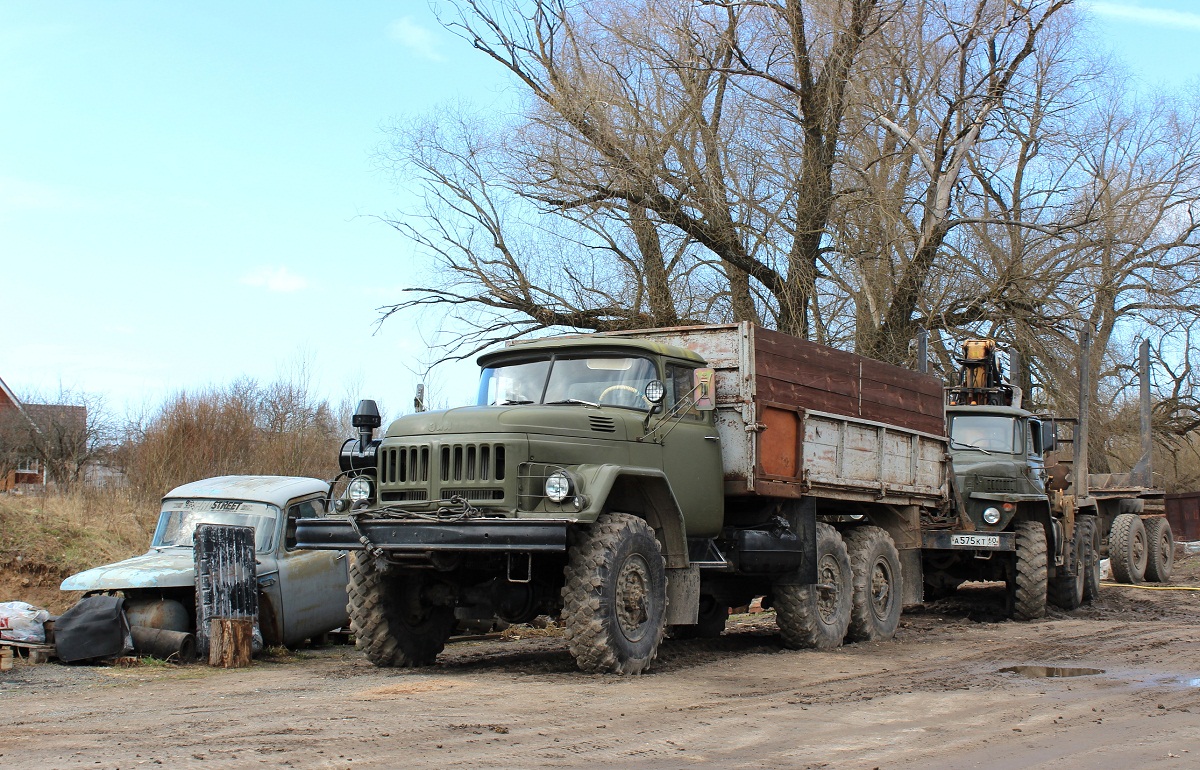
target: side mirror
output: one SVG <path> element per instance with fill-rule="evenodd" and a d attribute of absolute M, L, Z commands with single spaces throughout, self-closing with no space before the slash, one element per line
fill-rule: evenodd
<path fill-rule="evenodd" d="M 695 408 L 699 411 L 711 411 L 716 409 L 715 376 L 715 371 L 710 368 L 695 369 L 694 376 L 694 389 L 696 401 Z"/>
<path fill-rule="evenodd" d="M 1042 452 L 1045 453 L 1055 451 L 1057 444 L 1057 437 L 1056 422 L 1052 420 L 1046 420 L 1041 423 Z"/>

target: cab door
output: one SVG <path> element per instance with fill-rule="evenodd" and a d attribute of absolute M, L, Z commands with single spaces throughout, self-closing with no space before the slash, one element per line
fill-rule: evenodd
<path fill-rule="evenodd" d="M 285 514 L 276 559 L 282 635 L 285 645 L 296 645 L 305 639 L 347 625 L 347 560 L 345 551 L 309 551 L 295 549 L 296 520 L 303 518 L 324 517 L 324 501 L 320 496 L 289 502 Z"/>
<path fill-rule="evenodd" d="M 667 392 L 664 414 L 673 416 L 662 426 L 663 466 L 672 490 L 686 517 L 689 537 L 712 537 L 720 532 L 723 519 L 724 481 L 720 445 L 713 419 L 714 411 L 702 412 L 688 405 L 693 402 L 694 378 L 695 367 L 669 362 L 665 368 Z"/>

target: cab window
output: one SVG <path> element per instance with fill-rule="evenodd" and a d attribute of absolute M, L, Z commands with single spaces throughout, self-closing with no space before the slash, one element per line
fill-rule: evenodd
<path fill-rule="evenodd" d="M 667 411 L 674 410 L 677 404 L 684 403 L 690 404 L 689 408 L 681 410 L 677 413 L 698 420 L 702 414 L 696 409 L 694 403 L 695 398 L 694 387 L 695 368 L 674 364 L 666 364 L 667 390 Z"/>
<path fill-rule="evenodd" d="M 290 506 L 288 510 L 285 537 L 285 548 L 289 551 L 294 550 L 296 546 L 296 523 L 299 519 L 308 518 L 315 518 L 324 516 L 324 509 L 322 501 L 318 499 L 314 499 Z"/>

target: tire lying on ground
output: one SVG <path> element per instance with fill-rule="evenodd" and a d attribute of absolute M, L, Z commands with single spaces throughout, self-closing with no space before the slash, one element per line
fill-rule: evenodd
<path fill-rule="evenodd" d="M 1013 555 L 1015 560 L 1013 575 L 1007 582 L 1012 615 L 1014 620 L 1031 620 L 1043 617 L 1046 612 L 1048 586 L 1047 573 L 1047 545 L 1044 527 L 1040 522 L 1026 521 L 1018 524 L 1016 531 L 1016 550 Z"/>
<path fill-rule="evenodd" d="M 1117 515 L 1110 529 L 1108 551 L 1113 578 L 1116 582 L 1134 584 L 1143 582 L 1148 559 L 1148 546 L 1146 529 L 1139 515 L 1131 513 Z"/>
<path fill-rule="evenodd" d="M 792 649 L 805 648 L 830 649 L 842 645 L 850 624 L 853 592 L 852 571 L 846 546 L 838 532 L 830 525 L 818 521 L 816 528 L 817 585 L 800 585 L 795 574 L 778 579 L 773 588 L 773 604 L 776 610 L 776 620 L 784 645 Z"/>
<path fill-rule="evenodd" d="M 568 647 L 580 670 L 591 673 L 639 674 L 646 671 L 656 656 L 665 630 L 666 590 L 665 561 L 653 530 L 644 520 L 630 514 L 610 513 L 600 516 L 589 529 L 573 536 L 565 575 L 563 616 Z"/>
<path fill-rule="evenodd" d="M 1143 521 L 1146 531 L 1147 553 L 1147 561 L 1145 573 L 1145 580 L 1163 583 L 1169 582 L 1173 569 L 1174 544 L 1173 535 L 1167 518 L 1157 517 Z"/>
<path fill-rule="evenodd" d="M 862 526 L 849 531 L 844 537 L 852 570 L 852 606 L 847 636 L 847 641 L 876 641 L 890 639 L 895 635 L 902 609 L 902 577 L 898 552 L 891 537 L 886 530 L 873 526 Z"/>
<path fill-rule="evenodd" d="M 383 575 L 375 568 L 374 561 L 365 551 L 355 551 L 350 555 L 347 611 L 358 649 L 364 651 L 370 662 L 379 667 L 410 667 L 430 665 L 443 649 L 455 623 L 453 607 L 429 604 L 421 598 L 423 579 L 418 575 Z"/>

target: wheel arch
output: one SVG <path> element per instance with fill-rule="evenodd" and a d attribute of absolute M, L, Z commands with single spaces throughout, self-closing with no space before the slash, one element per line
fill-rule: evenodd
<path fill-rule="evenodd" d="M 689 567 L 687 541 L 687 530 L 682 511 L 672 491 L 666 475 L 659 469 L 615 466 L 602 466 L 594 478 L 593 496 L 595 506 L 603 513 L 629 513 L 647 521 L 662 546 L 667 567 L 672 570 Z"/>

